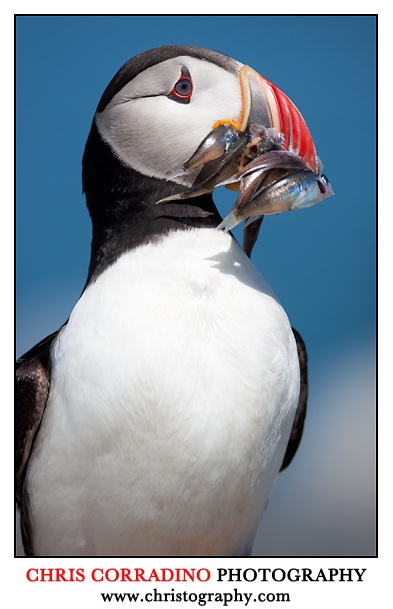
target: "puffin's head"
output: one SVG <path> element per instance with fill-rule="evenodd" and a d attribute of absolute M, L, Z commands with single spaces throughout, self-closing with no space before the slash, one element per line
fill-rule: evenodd
<path fill-rule="evenodd" d="M 316 165 L 315 148 L 305 122 L 292 102 L 278 89 L 250 68 L 220 53 L 203 48 L 183 46 L 167 46 L 144 52 L 126 63 L 110 82 L 99 103 L 86 147 L 83 164 L 83 183 L 91 214 L 92 206 L 90 199 L 101 198 L 103 192 L 109 193 L 131 191 L 135 198 L 143 199 L 145 203 L 152 204 L 165 197 L 184 191 L 193 186 L 202 167 L 182 174 L 181 169 L 212 129 L 218 125 L 229 124 L 244 132 L 250 123 L 273 127 L 284 135 L 286 148 L 302 156 L 313 169 Z"/>

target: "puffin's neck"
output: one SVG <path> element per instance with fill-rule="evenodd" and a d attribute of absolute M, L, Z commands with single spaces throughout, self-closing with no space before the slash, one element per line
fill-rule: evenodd
<path fill-rule="evenodd" d="M 185 191 L 185 186 L 145 176 L 125 166 L 115 157 L 107 144 L 101 140 L 94 123 L 87 142 L 83 159 L 83 187 L 93 227 L 91 254 L 87 283 L 93 280 L 124 253 L 146 243 L 156 241 L 174 230 L 187 230 L 191 227 L 204 228 L 215 228 L 221 219 L 210 193 L 198 197 L 165 203 L 156 203 L 161 199 Z"/>

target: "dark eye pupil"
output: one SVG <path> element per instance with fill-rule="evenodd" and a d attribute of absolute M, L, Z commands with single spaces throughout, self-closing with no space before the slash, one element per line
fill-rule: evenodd
<path fill-rule="evenodd" d="M 175 88 L 176 93 L 182 96 L 187 96 L 191 93 L 192 89 L 191 81 L 183 79 L 185 80 L 180 80 L 176 83 Z"/>

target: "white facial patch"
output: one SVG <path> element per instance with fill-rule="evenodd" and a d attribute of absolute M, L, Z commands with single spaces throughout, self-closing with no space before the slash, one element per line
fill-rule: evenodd
<path fill-rule="evenodd" d="M 240 85 L 238 77 L 213 63 L 187 56 L 180 56 L 153 66 L 138 75 L 118 92 L 102 112 L 97 112 L 95 118 L 100 135 L 111 147 L 114 153 L 123 163 L 145 175 L 162 179 L 181 171 L 182 164 L 191 156 L 218 120 L 237 120 L 241 112 L 242 99 Z M 190 74 L 193 84 L 193 92 L 189 104 L 180 103 L 167 97 L 180 77 L 182 65 L 186 67 Z"/>

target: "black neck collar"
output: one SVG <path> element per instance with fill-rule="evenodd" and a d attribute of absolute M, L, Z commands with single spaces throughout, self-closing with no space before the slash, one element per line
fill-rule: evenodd
<path fill-rule="evenodd" d="M 191 227 L 204 228 L 215 228 L 221 220 L 210 193 L 189 199 L 157 204 L 157 200 L 185 191 L 184 187 L 175 183 L 145 176 L 123 165 L 113 154 L 110 147 L 100 138 L 94 121 L 87 142 L 83 159 L 83 187 L 93 227 L 91 254 L 87 283 L 97 278 L 99 274 L 118 259 L 120 255 L 140 245 L 156 241 L 174 230 L 187 230 Z"/>

